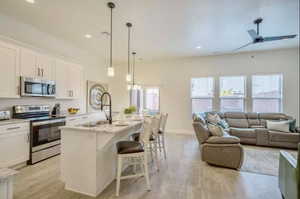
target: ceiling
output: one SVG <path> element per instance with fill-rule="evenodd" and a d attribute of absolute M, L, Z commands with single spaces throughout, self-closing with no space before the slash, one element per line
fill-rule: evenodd
<path fill-rule="evenodd" d="M 114 61 L 122 62 L 127 60 L 127 29 L 124 23 L 133 22 L 133 31 L 132 48 L 137 51 L 138 57 L 144 60 L 153 60 L 227 53 L 231 53 L 233 49 L 249 42 L 250 38 L 246 30 L 256 28 L 252 22 L 255 18 L 260 17 L 264 19 L 261 29 L 262 36 L 272 36 L 288 34 L 299 34 L 299 0 L 220 0 L 216 1 L 208 0 L 115 0 L 113 33 Z M 109 31 L 109 10 L 106 5 L 108 1 L 100 0 L 35 0 L 36 4 L 30 4 L 23 0 L 0 0 L 0 12 L 25 23 L 33 25 L 40 30 L 72 43 L 94 55 L 108 57 L 109 36 L 100 33 L 104 31 Z M 299 36 L 294 39 L 258 44 L 247 47 L 242 51 L 250 51 L 283 48 L 299 47 Z M 90 33 L 92 38 L 88 39 L 83 36 Z M 198 50 L 196 46 L 202 46 Z"/>

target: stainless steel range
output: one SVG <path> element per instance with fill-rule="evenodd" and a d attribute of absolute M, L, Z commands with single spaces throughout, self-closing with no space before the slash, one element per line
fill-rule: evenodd
<path fill-rule="evenodd" d="M 34 106 L 30 105 L 24 105 L 20 106 L 13 106 L 13 118 L 24 119 L 30 119 L 30 158 L 27 164 L 34 164 L 41 161 L 56 155 L 60 154 L 60 140 L 61 136 L 59 127 L 65 125 L 65 117 L 61 116 L 50 116 L 50 106 L 46 105 L 38 105 Z"/>

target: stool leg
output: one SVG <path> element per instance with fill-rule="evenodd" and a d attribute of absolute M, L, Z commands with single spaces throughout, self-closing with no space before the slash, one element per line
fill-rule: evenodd
<path fill-rule="evenodd" d="M 156 139 L 154 142 L 155 158 L 157 170 L 158 172 L 159 170 L 159 166 L 158 153 L 158 149 Z"/>
<path fill-rule="evenodd" d="M 116 196 L 119 196 L 120 184 L 121 177 L 122 167 L 122 158 L 119 154 L 118 156 L 118 160 L 117 171 L 117 179 L 116 192 Z"/>
<path fill-rule="evenodd" d="M 144 165 L 144 175 L 146 179 L 147 189 L 149 192 L 151 189 L 151 187 L 149 177 L 148 163 L 147 160 L 147 153 L 144 153 L 144 157 L 140 157 L 142 158 L 142 161 Z"/>
<path fill-rule="evenodd" d="M 160 137 L 160 135 L 158 135 L 157 138 L 158 145 L 160 153 L 162 152 L 162 145 Z"/>
<path fill-rule="evenodd" d="M 167 159 L 166 151 L 165 142 L 165 137 L 163 133 L 162 138 L 162 143 L 164 154 L 165 159 Z"/>

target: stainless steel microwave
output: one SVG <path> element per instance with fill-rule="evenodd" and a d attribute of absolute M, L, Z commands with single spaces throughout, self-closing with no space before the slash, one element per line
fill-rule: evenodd
<path fill-rule="evenodd" d="M 49 80 L 45 80 L 37 78 L 23 77 L 21 77 L 21 96 L 25 96 L 46 97 L 55 97 L 56 92 L 56 88 L 55 81 Z"/>

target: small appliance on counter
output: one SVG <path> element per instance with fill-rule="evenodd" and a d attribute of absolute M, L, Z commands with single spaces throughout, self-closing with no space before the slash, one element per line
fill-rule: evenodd
<path fill-rule="evenodd" d="M 5 120 L 9 120 L 10 118 L 10 111 L 0 111 L 0 121 Z"/>
<path fill-rule="evenodd" d="M 65 125 L 65 117 L 61 116 L 50 116 L 50 106 L 46 105 L 23 105 L 21 106 L 13 106 L 13 118 L 20 119 L 28 119 L 30 122 L 30 158 L 27 164 L 34 164 L 41 161 L 56 155 L 60 154 L 60 146 L 61 132 L 60 127 Z"/>
<path fill-rule="evenodd" d="M 59 103 L 55 104 L 55 105 L 52 110 L 51 114 L 52 116 L 56 116 L 60 115 L 60 112 L 61 108 Z"/>

